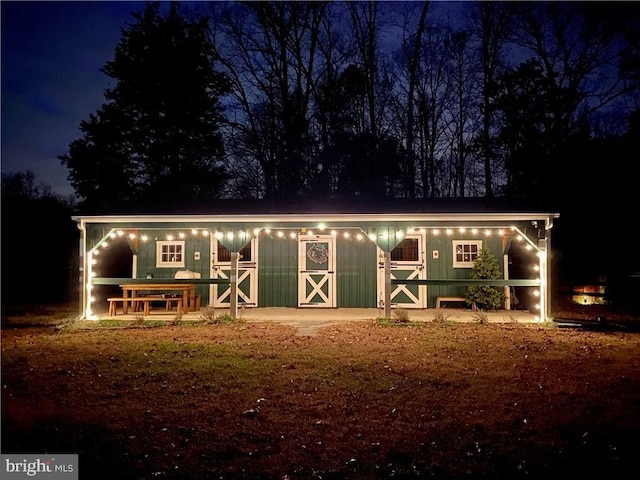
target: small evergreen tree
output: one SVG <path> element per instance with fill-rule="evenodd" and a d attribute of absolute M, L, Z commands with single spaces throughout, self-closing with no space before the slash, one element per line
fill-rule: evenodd
<path fill-rule="evenodd" d="M 466 299 L 468 303 L 475 303 L 477 307 L 483 310 L 496 309 L 501 308 L 504 304 L 505 299 L 503 290 L 499 287 L 484 285 L 476 285 L 468 287 L 466 295 Z M 471 278 L 476 279 L 498 279 L 502 278 L 501 272 L 496 257 L 486 248 L 482 248 L 475 261 L 471 273 Z"/>

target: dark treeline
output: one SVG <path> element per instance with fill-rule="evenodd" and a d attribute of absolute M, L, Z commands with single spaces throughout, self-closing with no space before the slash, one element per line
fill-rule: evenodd
<path fill-rule="evenodd" d="M 32 171 L 14 173 L 3 173 L 0 187 L 1 197 L 1 299 L 3 305 L 15 303 L 48 302 L 74 300 L 78 298 L 78 229 L 71 217 L 76 199 L 61 197 L 53 193 L 45 183 L 38 182 Z"/>
<path fill-rule="evenodd" d="M 631 113 L 638 109 L 640 70 L 636 4 L 583 2 L 198 2 L 172 6 L 148 4 L 124 31 L 113 60 L 106 62 L 103 72 L 115 81 L 102 108 L 80 126 L 84 136 L 70 145 L 69 153 L 60 157 L 86 210 L 124 209 L 131 200 L 152 202 L 171 191 L 175 199 L 208 201 L 214 198 L 362 198 L 505 197 L 536 200 L 545 205 L 559 201 L 558 189 L 594 159 L 610 168 L 629 164 L 622 148 L 607 158 L 592 159 L 577 155 L 594 151 L 585 144 L 617 138 L 624 147 Z"/>

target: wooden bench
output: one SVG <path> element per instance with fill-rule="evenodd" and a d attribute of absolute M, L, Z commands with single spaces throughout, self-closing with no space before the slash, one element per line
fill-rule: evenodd
<path fill-rule="evenodd" d="M 464 302 L 466 305 L 466 301 L 465 297 L 445 296 L 440 296 L 436 298 L 436 308 L 441 308 L 441 302 Z M 474 301 L 472 304 L 472 310 L 476 310 L 477 309 L 476 304 Z"/>
<path fill-rule="evenodd" d="M 178 314 L 182 314 L 183 310 L 183 301 L 182 297 L 172 297 L 164 298 L 160 296 L 148 296 L 144 297 L 140 296 L 141 297 L 111 297 L 106 300 L 109 302 L 109 316 L 117 316 L 117 305 L 122 302 L 123 308 L 123 314 L 127 313 L 129 303 L 135 309 L 139 304 L 143 304 L 143 315 L 148 317 L 150 310 L 150 303 L 154 301 L 166 301 L 166 309 L 167 311 L 171 310 L 171 304 L 175 302 Z"/>

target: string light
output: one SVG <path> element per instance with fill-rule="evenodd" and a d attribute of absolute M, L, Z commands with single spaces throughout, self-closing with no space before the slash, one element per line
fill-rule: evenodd
<path fill-rule="evenodd" d="M 377 238 L 387 240 L 390 235 L 398 239 L 402 239 L 408 234 L 424 234 L 428 232 L 434 236 L 439 236 L 442 232 L 451 237 L 454 232 L 454 228 L 430 228 L 412 226 L 406 229 L 384 229 L 379 233 L 370 232 L 365 236 L 375 242 Z M 189 230 L 193 236 L 201 235 L 206 237 L 212 234 L 219 239 L 227 238 L 231 240 L 237 235 L 243 239 L 249 238 L 251 231 L 256 238 L 262 233 L 271 234 L 272 230 L 268 227 L 256 227 L 252 230 L 236 230 L 224 232 L 216 231 L 212 233 L 206 229 L 193 228 Z M 488 237 L 495 233 L 499 236 L 505 236 L 505 228 L 486 228 L 482 230 L 477 227 L 469 227 L 461 226 L 455 227 L 456 231 L 462 234 L 468 233 L 475 235 L 482 233 Z M 149 238 L 147 234 L 140 234 L 119 229 L 107 233 L 106 238 L 115 238 L 125 236 L 131 240 L 139 239 L 147 242 Z M 318 232 L 301 227 L 296 230 L 310 236 L 319 234 L 326 231 L 327 225 L 321 222 L 317 227 Z M 334 229 L 330 230 L 330 234 L 334 236 L 341 235 L 345 238 L 350 238 L 355 227 L 348 227 L 341 232 Z M 184 232 L 180 231 L 174 234 L 168 232 L 165 236 L 166 240 L 173 241 L 176 237 L 184 240 L 187 236 Z M 511 226 L 509 231 L 518 233 L 513 238 L 518 241 L 525 240 L 522 233 L 518 231 L 516 227 Z M 281 230 L 277 232 L 277 238 L 283 238 L 288 235 L 292 239 L 296 236 Z M 526 250 L 538 249 L 532 240 L 527 239 Z M 104 238 L 97 246 L 106 248 L 109 244 Z M 358 239 L 363 239 L 361 235 Z"/>
<path fill-rule="evenodd" d="M 359 232 L 352 236 L 359 241 L 363 241 L 368 238 L 372 243 L 379 239 L 385 242 L 391 236 L 398 240 L 403 239 L 408 234 L 425 234 L 429 231 L 434 237 L 440 235 L 443 231 L 448 236 L 454 235 L 454 228 L 428 228 L 412 226 L 406 229 L 379 229 L 378 233 L 372 232 L 365 234 Z M 526 241 L 524 247 L 527 251 L 535 250 L 540 259 L 540 263 L 532 266 L 533 271 L 540 272 L 547 253 L 540 249 L 534 241 L 525 236 L 517 227 L 511 226 L 507 228 L 500 227 L 484 228 L 483 233 L 488 237 L 495 233 L 501 237 L 507 234 L 513 235 L 514 240 L 518 242 Z M 96 273 L 91 266 L 98 266 L 98 259 L 93 257 L 97 257 L 100 253 L 100 248 L 107 248 L 110 244 L 105 240 L 108 238 L 112 239 L 126 235 L 131 241 L 139 239 L 146 243 L 150 237 L 146 234 L 138 234 L 137 231 L 127 232 L 121 228 L 110 232 L 92 249 L 88 253 L 88 278 L 96 278 Z M 197 236 L 201 233 L 204 238 L 212 234 L 219 240 L 224 239 L 225 233 L 218 231 L 212 233 L 207 229 L 192 228 L 190 231 L 193 236 Z M 533 307 L 539 311 L 543 302 L 542 291 L 544 279 L 537 278 L 541 283 L 540 288 L 532 288 L 532 297 L 541 298 L 540 302 Z M 330 231 L 331 236 L 337 237 L 340 233 L 344 239 L 351 239 L 354 228 L 348 228 L 340 232 L 334 229 Z M 249 231 L 242 230 L 226 231 L 226 238 L 232 240 L 236 234 L 243 239 L 249 237 Z M 474 235 L 478 235 L 481 230 L 475 227 L 456 226 L 455 228 L 459 233 L 464 234 L 469 231 Z M 271 228 L 266 227 L 257 227 L 252 230 L 254 236 L 258 237 L 262 231 L 267 235 L 271 234 Z M 86 286 L 87 296 L 89 304 L 93 303 L 95 299 L 91 294 L 94 285 L 90 281 Z M 300 229 L 290 230 L 287 237 L 295 240 Z M 324 232 L 327 227 L 325 223 L 320 223 L 316 226 L 319 232 Z M 277 231 L 277 238 L 285 238 L 287 229 Z M 301 231 L 309 235 L 314 235 L 313 231 L 301 227 Z M 181 239 L 187 238 L 184 232 L 178 232 L 177 236 Z M 174 240 L 174 235 L 166 233 L 166 239 L 170 241 Z M 91 315 L 90 304 L 87 308 L 87 316 Z"/>

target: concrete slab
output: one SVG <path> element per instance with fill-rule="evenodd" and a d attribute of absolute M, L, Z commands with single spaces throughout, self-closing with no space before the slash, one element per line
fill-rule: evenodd
<path fill-rule="evenodd" d="M 315 334 L 319 328 L 327 325 L 361 321 L 372 321 L 384 315 L 384 310 L 373 308 L 299 308 L 277 307 L 239 308 L 238 317 L 248 322 L 275 322 L 292 326 L 298 329 L 298 334 L 311 336 Z M 444 309 L 408 309 L 409 321 L 433 322 L 439 315 L 448 322 L 476 322 L 478 313 L 468 309 Z M 537 316 L 527 311 L 515 310 L 498 310 L 486 312 L 489 323 L 533 323 L 539 321 Z M 158 309 L 155 314 L 152 309 L 151 314 L 144 319 L 152 320 L 172 320 L 175 316 L 175 312 L 168 312 Z M 183 320 L 195 320 L 201 318 L 203 312 L 190 312 L 182 316 Z M 214 315 L 218 316 L 230 313 L 228 309 L 216 309 Z M 121 315 L 114 317 L 122 319 L 133 319 L 137 316 L 133 314 Z M 99 318 L 109 318 L 106 312 L 99 314 Z"/>

